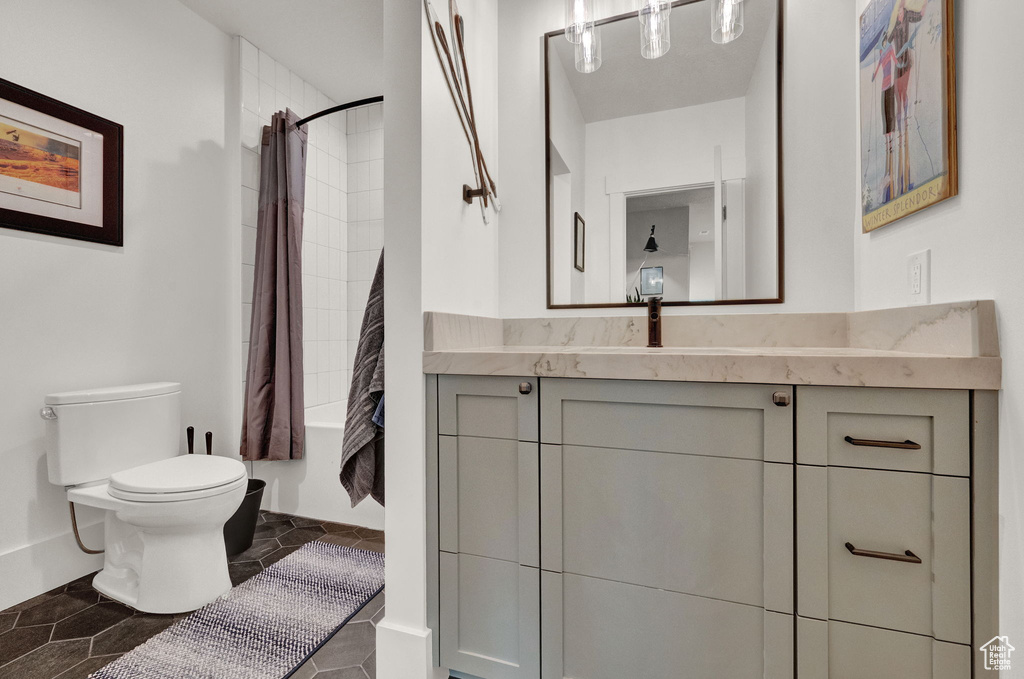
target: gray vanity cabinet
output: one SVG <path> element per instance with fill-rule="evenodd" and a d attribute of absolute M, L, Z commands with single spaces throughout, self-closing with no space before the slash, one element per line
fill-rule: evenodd
<path fill-rule="evenodd" d="M 435 663 L 460 675 L 488 679 L 754 678 L 801 679 L 965 679 L 985 673 L 977 647 L 998 634 L 997 395 L 987 392 L 550 378 L 472 377 L 428 376 L 429 617 L 436 642 Z"/>
<path fill-rule="evenodd" d="M 675 679 L 685 667 L 685 677 L 792 677 L 793 617 L 793 412 L 789 387 L 653 382 L 554 379 L 541 381 L 541 614 L 543 679 L 618 679 L 624 676 Z"/>
<path fill-rule="evenodd" d="M 853 388 L 799 387 L 797 416 L 798 638 L 800 676 L 860 679 L 964 679 L 971 676 L 971 488 L 970 393 L 965 391 L 935 391 Z"/>
<path fill-rule="evenodd" d="M 535 679 L 539 665 L 539 501 L 538 380 L 524 378 L 440 376 L 437 381 L 437 508 L 439 603 L 438 609 L 440 662 L 450 669 L 490 679 Z"/>

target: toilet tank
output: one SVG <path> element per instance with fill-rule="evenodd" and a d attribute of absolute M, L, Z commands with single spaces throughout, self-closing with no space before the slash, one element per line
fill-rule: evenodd
<path fill-rule="evenodd" d="M 63 486 L 71 486 L 107 479 L 112 473 L 178 455 L 180 436 L 180 383 L 163 382 L 50 394 L 45 397 L 45 406 L 41 412 L 44 422 L 49 482 Z"/>

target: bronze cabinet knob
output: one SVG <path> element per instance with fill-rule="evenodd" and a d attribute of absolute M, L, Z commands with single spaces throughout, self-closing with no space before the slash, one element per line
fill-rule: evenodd
<path fill-rule="evenodd" d="M 531 393 L 533 388 L 532 384 L 529 382 L 522 382 L 519 386 L 519 390 L 520 394 L 526 395 Z"/>

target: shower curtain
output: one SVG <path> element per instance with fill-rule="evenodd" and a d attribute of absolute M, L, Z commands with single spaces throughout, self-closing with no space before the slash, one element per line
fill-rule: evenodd
<path fill-rule="evenodd" d="M 240 452 L 243 460 L 278 460 L 301 459 L 304 445 L 304 410 L 303 387 L 301 259 L 307 136 L 307 130 L 295 127 L 299 117 L 290 110 L 274 114 L 270 126 L 263 129 L 255 269 L 249 351 L 246 378 Z"/>

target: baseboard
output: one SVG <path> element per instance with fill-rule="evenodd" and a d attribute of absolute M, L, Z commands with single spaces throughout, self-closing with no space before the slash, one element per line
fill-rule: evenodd
<path fill-rule="evenodd" d="M 0 611 L 76 579 L 88 573 L 101 569 L 103 565 L 103 555 L 87 555 L 77 547 L 72 531 L 0 554 L 0 582 L 4 583 L 0 591 Z M 79 528 L 83 542 L 90 547 L 100 547 L 103 543 L 103 521 Z"/>
<path fill-rule="evenodd" d="M 447 674 L 440 674 L 432 667 L 431 634 L 429 629 L 415 629 L 389 623 L 386 617 L 377 626 L 377 667 L 376 676 L 380 679 L 435 679 L 439 677 L 447 677 Z"/>

